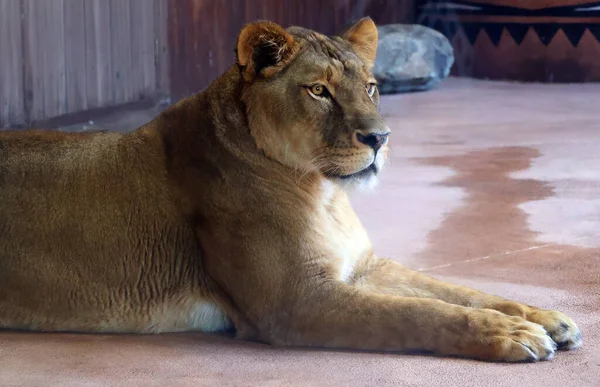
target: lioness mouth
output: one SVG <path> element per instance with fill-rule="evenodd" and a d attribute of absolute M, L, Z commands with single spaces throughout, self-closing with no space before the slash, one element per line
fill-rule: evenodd
<path fill-rule="evenodd" d="M 355 173 L 351 174 L 338 176 L 338 178 L 345 180 L 347 179 L 356 178 L 362 178 L 372 174 L 377 174 L 378 172 L 374 161 L 371 165 Z"/>

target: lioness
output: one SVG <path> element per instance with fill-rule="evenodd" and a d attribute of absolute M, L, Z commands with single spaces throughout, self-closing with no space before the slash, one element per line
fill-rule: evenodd
<path fill-rule="evenodd" d="M 287 346 L 308 346 L 390 351 L 421 350 L 439 354 L 509 362 L 551 359 L 556 348 L 574 349 L 583 343 L 577 324 L 560 312 L 543 310 L 430 278 L 374 254 L 369 239 L 349 203 L 345 190 L 360 185 L 373 185 L 385 161 L 390 131 L 378 112 L 379 94 L 370 69 L 376 56 L 377 30 L 371 19 L 365 17 L 339 36 L 329 37 L 298 27 L 286 29 L 265 20 L 246 25 L 237 40 L 237 63 L 202 92 L 179 102 L 133 133 L 64 133 L 44 131 L 0 131 L 0 327 L 27 330 L 101 332 L 166 332 L 192 330 L 208 332 L 235 329 L 239 338 Z"/>

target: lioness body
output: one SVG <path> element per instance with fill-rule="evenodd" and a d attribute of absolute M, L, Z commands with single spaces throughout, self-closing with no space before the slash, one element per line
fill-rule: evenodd
<path fill-rule="evenodd" d="M 212 283 L 205 267 L 227 265 L 224 270 L 235 271 L 229 260 L 261 245 L 235 246 L 263 228 L 273 235 L 268 247 L 274 256 L 254 268 L 242 268 L 263 272 L 265 285 L 274 291 L 294 280 L 286 277 L 293 258 L 286 262 L 286 250 L 311 246 L 323 258 L 315 261 L 315 270 L 329 269 L 325 275 L 342 280 L 348 280 L 357 260 L 371 251 L 369 240 L 349 205 L 345 192 L 324 179 L 305 178 L 301 181 L 272 161 L 260 160 L 257 168 L 222 168 L 235 161 L 222 142 L 237 142 L 241 153 L 252 144 L 242 125 L 219 139 L 212 117 L 203 117 L 202 111 L 220 110 L 224 103 L 231 110 L 238 102 L 225 96 L 209 101 L 203 95 L 218 94 L 222 83 L 231 83 L 238 74 L 233 68 L 205 93 L 180 103 L 146 126 L 129 134 L 101 133 L 70 134 L 57 132 L 0 132 L 0 169 L 2 173 L 0 217 L 2 221 L 0 275 L 2 290 L 0 325 L 30 329 L 54 330 L 158 332 L 197 329 L 211 331 L 227 328 L 230 324 L 220 311 L 229 309 L 217 295 L 218 285 Z M 232 281 L 252 289 L 261 283 L 248 271 L 249 283 L 244 285 L 244 271 L 234 274 Z M 172 133 L 171 128 L 187 127 L 192 123 L 201 126 L 193 136 Z M 296 242 L 287 235 L 295 228 Z M 275 179 L 264 172 L 279 174 Z"/>
<path fill-rule="evenodd" d="M 237 64 L 201 93 L 177 103 L 145 126 L 129 134 L 92 133 L 0 132 L 0 327 L 56 331 L 155 332 L 190 330 L 213 331 L 234 328 L 240 337 L 278 344 L 384 350 L 425 349 L 439 354 L 512 361 L 551 358 L 554 341 L 570 349 L 582 343 L 576 324 L 558 312 L 544 311 L 422 276 L 395 263 L 375 256 L 368 238 L 349 203 L 344 187 L 355 183 L 372 182 L 381 167 L 387 151 L 387 130 L 377 111 L 378 97 L 368 70 L 375 56 L 376 32 L 371 20 L 362 20 L 341 38 L 330 38 L 302 29 L 284 30 L 270 22 L 248 25 L 239 36 Z"/>
<path fill-rule="evenodd" d="M 0 326 L 47 330 L 131 331 L 142 332 L 212 327 L 222 328 L 224 319 L 199 322 L 194 320 L 194 311 L 210 299 L 207 289 L 202 287 L 202 270 L 198 244 L 180 208 L 181 201 L 165 169 L 163 150 L 157 135 L 145 130 L 128 135 L 103 133 L 81 134 L 46 133 L 42 132 L 20 133 L 0 132 L 0 268 Z"/>

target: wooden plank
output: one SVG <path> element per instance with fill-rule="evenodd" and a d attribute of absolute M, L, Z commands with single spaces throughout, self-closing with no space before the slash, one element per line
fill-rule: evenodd
<path fill-rule="evenodd" d="M 134 100 L 131 79 L 132 74 L 131 51 L 132 50 L 130 37 L 131 35 L 131 29 L 130 0 L 110 0 L 110 35 L 112 62 L 112 70 L 113 88 L 112 92 L 113 98 L 113 102 L 117 104 L 128 102 Z"/>
<path fill-rule="evenodd" d="M 155 48 L 154 50 L 155 54 L 155 63 L 156 71 L 155 75 L 156 89 L 157 93 L 163 95 L 170 95 L 169 70 L 169 55 L 168 32 L 168 21 L 169 17 L 168 0 L 155 0 L 155 32 L 154 30 Z"/>
<path fill-rule="evenodd" d="M 125 79 L 131 86 L 132 92 L 137 98 L 139 94 L 142 94 L 144 78 L 143 69 L 143 59 L 144 24 L 144 15 L 143 17 L 144 0 L 130 0 L 130 28 L 131 34 L 127 37 L 130 41 L 131 48 L 130 53 L 132 71 L 130 77 Z"/>
<path fill-rule="evenodd" d="M 84 13 L 86 29 L 86 74 L 87 96 L 88 108 L 94 108 L 107 106 L 113 103 L 113 98 L 112 91 L 113 87 L 112 68 L 112 57 L 110 33 L 111 28 L 110 5 L 107 0 L 84 0 Z"/>
<path fill-rule="evenodd" d="M 156 48 L 155 25 L 157 21 L 156 16 L 156 12 L 153 1 L 143 0 L 136 0 L 139 1 L 143 1 L 144 5 L 142 12 L 142 17 L 144 34 L 142 43 L 143 47 L 142 54 L 143 82 L 143 97 L 149 97 L 156 94 L 156 74 L 155 51 Z"/>
<path fill-rule="evenodd" d="M 42 12 L 42 24 L 43 28 L 38 29 L 38 49 L 42 51 L 44 65 L 42 69 L 44 86 L 44 118 L 53 117 L 67 113 L 66 104 L 66 82 L 65 59 L 64 22 L 64 0 L 54 0 L 52 1 L 36 1 L 35 6 L 41 8 Z"/>
<path fill-rule="evenodd" d="M 212 13 L 211 24 L 207 23 L 211 29 L 210 35 L 213 39 L 209 53 L 209 61 L 211 73 L 213 74 L 211 81 L 217 78 L 220 74 L 220 69 L 223 68 L 228 55 L 230 52 L 225 51 L 224 46 L 228 43 L 226 34 L 229 17 L 231 10 L 226 2 L 223 1 L 219 2 L 214 2 L 211 4 L 210 11 Z M 220 15 L 229 15 L 225 18 Z"/>
<path fill-rule="evenodd" d="M 52 117 L 66 113 L 66 88 L 65 65 L 64 36 L 64 4 L 63 0 L 46 1 L 24 0 L 24 11 L 26 36 L 27 41 L 25 45 L 29 62 L 26 70 L 31 72 L 27 76 L 27 86 L 31 86 L 31 103 L 30 120 L 37 120 Z"/>
<path fill-rule="evenodd" d="M 23 70 L 23 52 L 21 28 L 20 5 L 19 1 L 11 0 L 0 0 L 0 128 L 16 125 L 22 125 L 26 122 L 24 103 Z"/>
<path fill-rule="evenodd" d="M 85 31 L 84 3 L 80 0 L 64 0 L 65 44 L 66 87 L 66 108 L 68 113 L 72 113 L 81 111 L 87 109 L 86 70 L 86 52 L 85 48 L 86 44 Z"/>
<path fill-rule="evenodd" d="M 154 92 L 156 77 L 154 56 L 154 2 L 146 0 L 131 0 L 131 66 L 132 64 L 131 78 L 127 80 L 132 84 L 133 95 L 135 99 L 143 99 L 148 97 Z"/>
<path fill-rule="evenodd" d="M 100 95 L 98 77 L 98 47 L 96 43 L 96 29 L 98 14 L 96 10 L 97 1 L 93 0 L 81 0 L 83 4 L 84 10 L 85 36 L 85 50 L 86 72 L 86 100 L 88 108 L 96 108 L 100 106 Z"/>
<path fill-rule="evenodd" d="M 41 70 L 43 67 L 43 55 L 38 49 L 38 29 L 40 28 L 41 16 L 43 9 L 35 6 L 36 0 L 23 0 L 22 7 L 24 27 L 23 29 L 24 55 L 24 64 L 25 74 L 24 72 L 25 99 L 26 109 L 28 116 L 28 121 L 44 118 L 43 77 Z"/>
<path fill-rule="evenodd" d="M 168 30 L 169 66 L 168 70 L 169 78 L 169 87 L 171 98 L 176 100 L 189 93 L 191 83 L 187 77 L 187 70 L 195 61 L 195 54 L 190 48 L 186 46 L 186 41 L 189 37 L 189 33 L 181 33 L 187 30 L 188 24 L 188 20 L 195 17 L 194 8 L 187 6 L 190 3 L 181 3 L 176 0 L 168 0 Z M 158 73 L 161 75 L 165 68 L 161 68 Z M 200 77 L 204 78 L 204 74 Z"/>

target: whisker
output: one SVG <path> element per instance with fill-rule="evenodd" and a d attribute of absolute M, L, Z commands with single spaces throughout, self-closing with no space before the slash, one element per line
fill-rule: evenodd
<path fill-rule="evenodd" d="M 324 151 L 320 151 L 312 159 L 303 165 L 298 168 L 295 168 L 295 170 L 300 170 L 300 175 L 298 179 L 297 177 L 296 183 L 299 183 L 310 171 L 311 167 L 320 167 L 319 163 L 324 155 Z"/>

